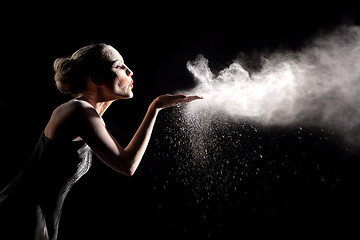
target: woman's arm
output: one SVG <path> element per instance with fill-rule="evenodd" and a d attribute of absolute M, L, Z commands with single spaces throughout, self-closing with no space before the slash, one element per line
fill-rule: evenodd
<path fill-rule="evenodd" d="M 175 95 L 162 95 L 155 99 L 149 107 L 147 112 L 140 126 L 132 139 L 128 145 L 125 149 L 127 153 L 129 161 L 129 172 L 131 176 L 134 173 L 138 166 L 144 154 L 150 139 L 155 122 L 158 113 L 161 109 L 169 107 L 180 104 L 185 102 L 189 102 L 200 98 L 201 97 L 195 96 Z"/>
<path fill-rule="evenodd" d="M 141 124 L 128 145 L 125 149 L 121 147 L 113 136 L 108 132 L 94 109 L 87 108 L 84 113 L 79 113 L 78 115 L 80 119 L 79 123 L 80 129 L 80 135 L 100 159 L 111 168 L 127 176 L 132 176 L 137 168 L 144 154 L 149 142 L 158 113 L 161 109 L 173 106 L 179 104 L 202 98 L 197 96 L 173 95 L 162 95 L 155 99 L 151 104 Z"/>
<path fill-rule="evenodd" d="M 129 174 L 130 176 L 134 173 L 138 166 L 144 154 L 149 142 L 153 129 L 159 109 L 155 109 L 154 104 L 151 104 L 148 109 L 146 114 L 141 124 L 133 137 L 128 145 L 125 149 L 127 155 L 127 159 L 129 166 Z"/>

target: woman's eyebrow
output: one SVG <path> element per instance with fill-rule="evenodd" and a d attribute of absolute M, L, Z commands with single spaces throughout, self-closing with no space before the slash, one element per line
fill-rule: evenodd
<path fill-rule="evenodd" d="M 111 61 L 112 65 L 114 65 L 119 62 L 119 63 L 123 63 L 123 61 L 118 59 L 119 60 L 112 61 L 112 63 Z"/>

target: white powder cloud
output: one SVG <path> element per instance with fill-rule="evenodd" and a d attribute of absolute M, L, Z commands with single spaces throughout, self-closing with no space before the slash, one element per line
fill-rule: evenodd
<path fill-rule="evenodd" d="M 306 47 L 296 52 L 286 51 L 288 52 L 275 53 L 263 59 L 260 70 L 251 72 L 244 69 L 240 59 L 234 60 L 232 64 L 215 75 L 209 67 L 207 59 L 200 54 L 196 60 L 187 62 L 187 68 L 193 75 L 197 83 L 196 87 L 188 91 L 187 94 L 196 94 L 204 96 L 204 100 L 195 102 L 185 107 L 188 112 L 204 113 L 209 117 L 213 114 L 225 114 L 235 119 L 241 119 L 257 122 L 266 125 L 287 125 L 297 123 L 309 124 L 329 128 L 343 135 L 346 140 L 352 143 L 360 142 L 360 26 L 341 26 L 332 32 L 318 37 Z"/>

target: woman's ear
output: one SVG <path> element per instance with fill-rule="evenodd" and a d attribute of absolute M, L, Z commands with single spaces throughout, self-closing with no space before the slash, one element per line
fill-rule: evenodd
<path fill-rule="evenodd" d="M 99 75 L 92 75 L 90 78 L 92 82 L 96 85 L 101 86 L 103 85 L 104 80 L 103 76 Z"/>

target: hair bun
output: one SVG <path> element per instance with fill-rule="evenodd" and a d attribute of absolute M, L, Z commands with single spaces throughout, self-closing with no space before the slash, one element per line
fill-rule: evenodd
<path fill-rule="evenodd" d="M 74 81 L 72 81 L 76 78 L 76 74 L 74 70 L 74 60 L 73 60 L 69 57 L 65 57 L 63 58 L 59 58 L 54 61 L 53 68 L 55 72 L 55 77 L 54 77 L 57 88 L 62 92 L 68 94 L 68 93 L 72 93 L 74 88 Z"/>
<path fill-rule="evenodd" d="M 71 58 L 67 57 L 63 58 L 59 58 L 55 60 L 53 66 L 55 73 L 55 74 L 62 75 L 66 75 L 72 69 L 73 61 Z"/>
<path fill-rule="evenodd" d="M 69 57 L 58 58 L 54 61 L 53 68 L 55 75 L 54 77 L 57 88 L 62 92 L 66 94 L 70 94 L 76 96 L 80 94 L 85 90 L 86 86 L 86 80 L 88 76 L 92 76 L 96 73 L 106 71 L 102 67 L 109 62 L 108 53 L 110 45 L 101 43 L 99 44 L 93 44 L 82 48 L 78 50 Z"/>

